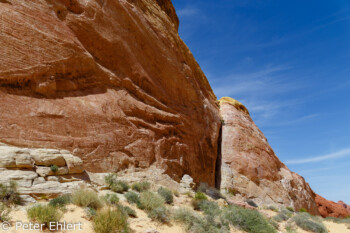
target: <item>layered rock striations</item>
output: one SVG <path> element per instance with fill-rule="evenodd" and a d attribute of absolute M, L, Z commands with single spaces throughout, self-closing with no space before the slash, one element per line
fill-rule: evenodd
<path fill-rule="evenodd" d="M 315 201 L 316 201 L 318 208 L 319 211 L 322 217 L 331 217 L 342 218 L 349 217 L 350 215 L 350 206 L 341 201 L 337 202 L 330 201 L 318 195 L 316 195 Z"/>
<path fill-rule="evenodd" d="M 191 175 L 196 182 L 203 181 L 214 184 L 220 122 L 219 111 L 215 102 L 216 98 L 206 78 L 187 47 L 180 38 L 177 31 L 179 22 L 170 0 L 119 0 L 113 1 L 87 0 L 36 0 L 30 1 L 9 0 L 0 2 L 0 55 L 0 141 L 12 145 L 29 147 L 64 149 L 83 159 L 86 170 L 96 172 L 110 172 L 132 167 L 146 168 L 154 164 L 178 181 L 185 174 Z"/>
<path fill-rule="evenodd" d="M 315 194 L 310 187 L 301 176 L 289 170 L 277 157 L 263 134 L 252 120 L 247 109 L 242 104 L 235 100 L 224 96 L 220 101 L 220 110 L 223 122 L 222 131 L 221 158 L 221 183 L 220 187 L 222 190 L 237 193 L 248 199 L 252 199 L 260 204 L 278 204 L 286 206 L 291 206 L 298 210 L 305 207 L 311 214 L 317 214 L 318 210 L 315 201 Z"/>

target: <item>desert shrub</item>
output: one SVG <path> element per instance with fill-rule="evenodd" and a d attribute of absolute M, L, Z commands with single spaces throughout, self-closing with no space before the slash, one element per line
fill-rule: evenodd
<path fill-rule="evenodd" d="M 270 224 L 266 218 L 261 215 L 258 211 L 246 209 L 236 206 L 230 206 L 223 211 L 223 217 L 226 221 L 232 225 L 250 233 L 272 233 L 276 232 L 275 228 Z"/>
<path fill-rule="evenodd" d="M 97 213 L 96 210 L 90 207 L 86 207 L 84 210 L 86 214 L 87 219 L 90 220 L 94 217 L 95 217 Z"/>
<path fill-rule="evenodd" d="M 268 222 L 277 230 L 279 230 L 279 226 L 278 222 L 273 219 L 268 219 Z"/>
<path fill-rule="evenodd" d="M 133 204 L 139 204 L 140 202 L 140 198 L 138 194 L 134 192 L 126 192 L 128 193 L 124 194 L 125 198 L 127 199 L 128 203 Z"/>
<path fill-rule="evenodd" d="M 159 195 L 162 196 L 167 204 L 172 204 L 173 202 L 173 195 L 172 191 L 169 190 L 169 189 L 162 187 L 160 187 L 157 192 L 158 192 Z"/>
<path fill-rule="evenodd" d="M 291 223 L 287 223 L 285 227 L 286 232 L 289 233 L 297 233 L 297 229 L 296 226 L 292 225 Z"/>
<path fill-rule="evenodd" d="M 4 184 L 0 184 L 0 202 L 4 203 L 5 205 L 20 204 L 21 204 L 21 199 L 19 194 L 17 191 L 17 183 L 13 181 L 12 180 L 9 184 L 9 185 Z"/>
<path fill-rule="evenodd" d="M 123 193 L 128 191 L 129 190 L 129 186 L 126 182 L 122 181 L 118 181 L 120 180 L 117 181 L 111 186 L 110 187 L 111 190 L 118 193 Z"/>
<path fill-rule="evenodd" d="M 186 227 L 188 232 L 203 233 L 211 232 L 212 233 L 224 233 L 229 232 L 229 228 L 227 224 L 223 224 L 216 216 L 216 218 L 212 216 L 207 216 L 203 217 L 190 210 L 183 208 L 177 209 L 174 213 L 173 217 L 175 221 L 183 223 Z"/>
<path fill-rule="evenodd" d="M 294 212 L 294 208 L 289 206 L 285 208 L 291 212 Z"/>
<path fill-rule="evenodd" d="M 137 217 L 136 211 L 131 208 L 127 206 L 118 205 L 118 208 L 122 211 L 128 216 L 135 218 Z"/>
<path fill-rule="evenodd" d="M 191 198 L 193 197 L 192 192 L 188 191 L 184 194 L 188 197 Z"/>
<path fill-rule="evenodd" d="M 253 207 L 258 208 L 258 205 L 252 200 L 249 199 L 245 201 L 246 203 Z"/>
<path fill-rule="evenodd" d="M 126 182 L 118 180 L 117 177 L 118 176 L 114 173 L 111 173 L 105 177 L 105 181 L 109 188 L 111 190 L 115 192 L 121 193 L 125 192 L 129 190 L 129 186 Z"/>
<path fill-rule="evenodd" d="M 58 209 L 51 205 L 47 205 L 37 204 L 28 209 L 27 212 L 28 218 L 33 221 L 37 222 L 41 224 L 45 224 L 46 227 L 48 227 L 51 221 L 52 222 L 57 222 L 61 219 L 62 215 L 62 214 Z"/>
<path fill-rule="evenodd" d="M 211 187 L 206 190 L 206 194 L 215 200 L 217 200 L 223 198 L 224 198 L 224 197 L 218 189 Z"/>
<path fill-rule="evenodd" d="M 194 198 L 196 200 L 208 200 L 207 196 L 202 192 L 198 191 L 197 191 Z"/>
<path fill-rule="evenodd" d="M 51 200 L 50 199 L 49 205 L 56 207 L 63 207 L 70 203 L 71 203 L 71 195 L 67 194 L 66 194 L 64 195 L 63 195 L 59 197 L 55 198 Z"/>
<path fill-rule="evenodd" d="M 299 211 L 299 212 L 303 212 L 301 213 L 306 212 L 308 211 L 304 208 L 300 208 Z"/>
<path fill-rule="evenodd" d="M 51 165 L 50 168 L 51 171 L 55 173 L 58 171 L 59 167 L 56 165 Z"/>
<path fill-rule="evenodd" d="M 132 187 L 133 190 L 140 192 L 147 191 L 149 190 L 151 185 L 150 183 L 146 181 L 141 181 L 143 182 L 138 182 L 133 184 Z"/>
<path fill-rule="evenodd" d="M 174 196 L 179 197 L 180 195 L 180 194 L 177 190 L 173 190 L 173 192 Z"/>
<path fill-rule="evenodd" d="M 278 207 L 273 206 L 269 206 L 266 208 L 275 212 L 276 212 L 280 211 L 276 208 Z"/>
<path fill-rule="evenodd" d="M 192 204 L 193 209 L 199 211 L 200 209 L 199 208 L 199 204 L 203 201 L 201 200 L 192 199 L 191 202 L 191 206 Z"/>
<path fill-rule="evenodd" d="M 148 215 L 152 220 L 157 221 L 163 223 L 169 223 L 170 219 L 170 214 L 168 210 L 167 210 L 165 206 L 162 206 L 155 208 L 149 211 L 148 214 Z"/>
<path fill-rule="evenodd" d="M 290 211 L 286 209 L 282 209 L 277 215 L 273 217 L 274 220 L 278 222 L 281 222 L 286 221 L 292 217 L 293 213 Z"/>
<path fill-rule="evenodd" d="M 103 198 L 106 202 L 107 204 L 112 205 L 117 205 L 119 201 L 119 199 L 117 195 L 115 194 L 106 194 Z"/>
<path fill-rule="evenodd" d="M 0 202 L 0 222 L 2 222 L 6 221 L 6 222 L 10 221 L 10 217 L 11 209 L 4 204 Z"/>
<path fill-rule="evenodd" d="M 83 207 L 89 207 L 94 209 L 98 209 L 102 207 L 103 206 L 102 202 L 98 196 L 97 193 L 92 190 L 86 189 L 79 189 L 72 194 L 72 198 L 71 199 L 72 203 L 78 206 Z"/>
<path fill-rule="evenodd" d="M 220 215 L 221 211 L 219 206 L 216 202 L 205 200 L 203 200 L 199 202 L 198 207 L 199 210 L 204 212 L 204 214 L 209 215 Z"/>
<path fill-rule="evenodd" d="M 328 231 L 322 222 L 317 222 L 314 217 L 313 219 L 310 214 L 306 213 L 300 213 L 295 216 L 292 219 L 296 224 L 298 226 L 304 230 L 309 231 L 316 233 L 327 233 Z"/>
<path fill-rule="evenodd" d="M 105 209 L 97 213 L 97 214 L 93 219 L 93 228 L 96 233 L 116 233 L 114 232 L 122 233 L 126 233 L 130 232 L 129 225 L 128 227 L 127 217 L 125 213 L 119 209 L 112 209 L 108 208 L 110 209 Z"/>
<path fill-rule="evenodd" d="M 341 223 L 350 224 L 350 219 L 348 218 L 341 219 L 341 218 L 330 217 L 326 217 L 325 220 L 330 221 L 337 223 Z"/>
<path fill-rule="evenodd" d="M 142 206 L 146 211 L 150 211 L 157 208 L 162 207 L 163 207 L 165 202 L 163 198 L 157 194 L 147 191 L 146 192 L 142 192 L 140 195 L 140 203 Z"/>

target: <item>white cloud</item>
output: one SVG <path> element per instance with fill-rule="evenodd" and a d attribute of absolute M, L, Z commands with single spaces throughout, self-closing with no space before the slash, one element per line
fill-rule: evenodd
<path fill-rule="evenodd" d="M 180 17 L 187 17 L 195 15 L 199 12 L 197 8 L 191 7 L 186 7 L 182 9 L 181 8 L 178 12 L 177 10 L 177 15 Z"/>
<path fill-rule="evenodd" d="M 335 159 L 347 156 L 350 156 L 350 148 L 346 149 L 344 149 L 336 152 L 324 155 L 313 157 L 305 159 L 293 160 L 287 161 L 286 164 L 301 164 L 318 162 L 328 160 Z"/>

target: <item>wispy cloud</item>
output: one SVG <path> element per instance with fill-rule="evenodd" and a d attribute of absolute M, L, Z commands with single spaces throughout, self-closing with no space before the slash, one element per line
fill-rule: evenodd
<path fill-rule="evenodd" d="M 346 149 L 344 149 L 336 152 L 324 155 L 308 158 L 307 159 L 291 160 L 287 161 L 286 164 L 301 164 L 318 162 L 328 160 L 335 159 L 347 156 L 350 156 L 350 148 Z"/>
<path fill-rule="evenodd" d="M 199 13 L 199 10 L 196 8 L 187 6 L 187 7 L 184 8 L 177 11 L 177 15 L 180 17 L 186 17 L 193 16 Z"/>

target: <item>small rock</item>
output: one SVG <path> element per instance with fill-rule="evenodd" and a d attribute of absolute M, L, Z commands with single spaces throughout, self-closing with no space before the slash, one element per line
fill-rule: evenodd
<path fill-rule="evenodd" d="M 50 167 L 37 167 L 36 169 L 36 173 L 43 177 L 57 175 L 65 175 L 69 173 L 67 172 L 69 172 L 67 167 L 59 167 L 57 171 L 55 172 L 52 171 Z"/>
<path fill-rule="evenodd" d="M 47 179 L 47 181 L 54 181 L 59 182 L 60 180 L 60 178 L 56 176 L 48 176 Z"/>

